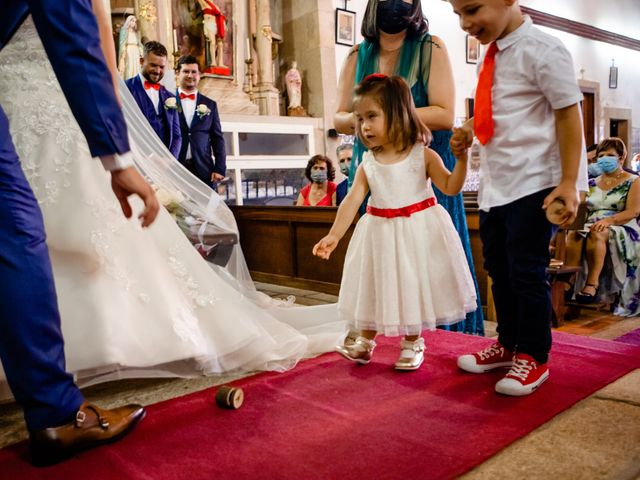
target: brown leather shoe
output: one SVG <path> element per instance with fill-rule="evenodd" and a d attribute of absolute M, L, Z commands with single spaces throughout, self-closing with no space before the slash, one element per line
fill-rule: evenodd
<path fill-rule="evenodd" d="M 132 430 L 146 414 L 144 408 L 140 405 L 133 404 L 109 410 L 100 408 L 85 401 L 76 414 L 75 420 L 65 425 L 30 432 L 30 445 L 33 461 L 37 465 L 49 465 L 64 460 L 79 451 L 118 440 Z"/>

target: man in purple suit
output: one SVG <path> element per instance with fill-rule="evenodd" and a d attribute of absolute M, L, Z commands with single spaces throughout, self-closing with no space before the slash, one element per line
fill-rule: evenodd
<path fill-rule="evenodd" d="M 144 44 L 144 54 L 141 60 L 141 73 L 129 79 L 125 82 L 141 110 L 158 136 L 168 148 L 175 158 L 178 158 L 181 146 L 181 139 L 180 124 L 178 114 L 178 105 L 175 97 L 163 86 L 158 82 L 162 80 L 167 63 L 167 49 L 160 43 L 153 40 Z"/>
<path fill-rule="evenodd" d="M 197 89 L 200 78 L 199 66 L 196 58 L 192 56 L 183 56 L 178 60 L 176 69 L 178 86 L 177 95 L 180 108 L 180 123 L 182 134 L 182 146 L 178 160 L 191 172 L 206 184 L 211 186 L 224 178 L 226 170 L 226 151 L 216 102 L 208 97 L 199 93 Z"/>

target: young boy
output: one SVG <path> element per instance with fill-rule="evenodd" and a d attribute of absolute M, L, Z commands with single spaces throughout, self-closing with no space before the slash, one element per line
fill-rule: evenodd
<path fill-rule="evenodd" d="M 579 201 L 578 190 L 587 190 L 586 162 L 579 103 L 582 97 L 576 81 L 571 56 L 559 40 L 535 28 L 530 18 L 522 15 L 517 0 L 449 0 L 459 18 L 462 29 L 489 47 L 480 69 L 475 105 L 475 116 L 454 132 L 451 143 L 454 154 L 463 156 L 476 134 L 481 144 L 479 203 L 480 211 L 480 231 L 486 268 L 493 282 L 493 291 L 498 323 L 498 341 L 485 350 L 458 358 L 458 366 L 467 372 L 480 373 L 509 366 L 509 373 L 494 386 L 498 393 L 519 396 L 531 394 L 550 376 L 547 362 L 551 344 L 551 313 L 550 290 L 546 275 L 552 226 L 545 217 L 545 210 L 555 199 L 564 203 L 564 225 L 575 219 Z"/>

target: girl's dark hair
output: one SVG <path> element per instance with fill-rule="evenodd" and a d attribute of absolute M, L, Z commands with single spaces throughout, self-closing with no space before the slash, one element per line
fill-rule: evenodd
<path fill-rule="evenodd" d="M 379 38 L 379 30 L 377 24 L 377 12 L 378 0 L 369 0 L 364 14 L 361 26 L 361 33 L 363 37 L 371 42 L 377 43 Z M 418 38 L 429 31 L 428 21 L 424 15 L 420 0 L 413 0 L 412 9 L 409 18 L 409 24 L 407 30 L 407 36 L 414 38 Z"/>
<path fill-rule="evenodd" d="M 596 157 L 598 157 L 601 152 L 611 149 L 615 150 L 621 160 L 625 159 L 627 155 L 627 150 L 623 140 L 617 137 L 610 137 L 604 139 L 598 143 L 596 150 Z"/>
<path fill-rule="evenodd" d="M 385 127 L 389 140 L 397 151 L 403 151 L 420 141 L 427 147 L 431 141 L 432 135 L 430 130 L 420 119 L 416 110 L 409 87 L 404 79 L 399 76 L 387 76 L 379 74 L 368 75 L 356 88 L 353 108 L 355 112 L 358 103 L 365 97 L 373 98 L 379 104 L 385 115 Z M 362 135 L 359 121 L 357 119 L 356 133 L 363 144 L 368 147 L 366 139 Z"/>
<path fill-rule="evenodd" d="M 305 176 L 311 183 L 311 170 L 313 166 L 319 163 L 325 162 L 327 169 L 327 179 L 332 182 L 335 178 L 335 169 L 330 159 L 323 155 L 319 154 L 311 157 L 306 166 L 305 171 Z"/>

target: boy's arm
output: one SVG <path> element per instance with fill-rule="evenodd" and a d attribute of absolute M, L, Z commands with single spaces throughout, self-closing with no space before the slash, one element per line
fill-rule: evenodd
<path fill-rule="evenodd" d="M 574 104 L 568 107 L 562 108 L 554 111 L 557 135 L 561 160 L 562 176 L 559 184 L 544 200 L 542 208 L 546 209 L 549 204 L 558 199 L 564 202 L 565 208 L 565 220 L 563 225 L 568 225 L 575 219 L 579 203 L 579 198 L 577 188 L 577 180 L 583 142 L 582 120 L 579 105 Z"/>

